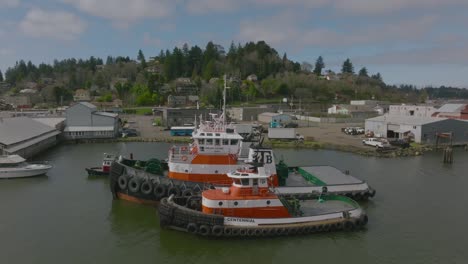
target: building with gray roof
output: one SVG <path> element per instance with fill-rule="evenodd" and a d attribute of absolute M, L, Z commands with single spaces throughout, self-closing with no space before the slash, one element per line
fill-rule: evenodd
<path fill-rule="evenodd" d="M 396 116 L 387 114 L 382 116 L 366 119 L 365 124 L 365 128 L 366 132 L 373 132 L 374 135 L 393 139 L 411 138 L 415 143 L 436 144 L 437 133 L 453 133 L 454 138 L 453 139 L 455 144 L 464 144 L 468 143 L 468 121 L 454 119 L 430 117 L 400 116 Z"/>
<path fill-rule="evenodd" d="M 56 144 L 57 140 L 57 136 L 61 133 L 56 128 L 37 121 L 27 117 L 16 117 L 14 118 L 0 118 L 0 154 L 7 155 L 17 154 L 25 158 L 29 158 L 42 151 Z"/>
<path fill-rule="evenodd" d="M 118 114 L 98 111 L 96 106 L 87 102 L 80 102 L 70 107 L 66 111 L 66 126 L 64 132 L 64 137 L 67 139 L 83 139 L 106 138 L 113 138 L 117 136 L 119 132 Z"/>

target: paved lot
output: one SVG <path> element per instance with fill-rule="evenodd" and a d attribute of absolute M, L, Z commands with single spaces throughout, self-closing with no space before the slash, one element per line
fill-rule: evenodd
<path fill-rule="evenodd" d="M 333 144 L 338 145 L 345 145 L 359 147 L 363 147 L 362 143 L 363 135 L 357 135 L 355 136 L 346 134 L 340 131 L 342 127 L 353 126 L 364 126 L 361 124 L 319 124 L 318 126 L 312 127 L 301 127 L 297 129 L 297 133 L 303 134 L 305 138 L 309 137 L 313 137 L 314 141 Z"/>
<path fill-rule="evenodd" d="M 166 138 L 170 137 L 170 131 L 165 131 L 163 127 L 156 127 L 152 125 L 154 118 L 153 116 L 137 115 L 121 115 L 122 120 L 127 120 L 129 128 L 134 128 L 140 133 L 140 137 L 145 138 Z"/>
<path fill-rule="evenodd" d="M 354 136 L 346 134 L 340 131 L 342 127 L 353 126 L 363 126 L 363 124 L 320 124 L 310 122 L 308 127 L 301 127 L 297 128 L 297 133 L 303 134 L 306 139 L 312 137 L 314 141 L 338 145 L 358 147 L 368 149 L 368 147 L 363 146 L 362 143 L 363 135 Z M 140 137 L 145 138 L 155 138 L 163 140 L 174 138 L 170 136 L 170 132 L 162 127 L 156 127 L 152 125 L 154 118 L 153 116 L 135 115 L 121 115 L 122 120 L 127 120 L 130 128 L 134 128 L 140 133 Z M 307 124 L 299 124 L 302 126 Z"/>

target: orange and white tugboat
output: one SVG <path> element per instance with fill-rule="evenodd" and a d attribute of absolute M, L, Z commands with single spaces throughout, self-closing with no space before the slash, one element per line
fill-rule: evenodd
<path fill-rule="evenodd" d="M 103 157 L 102 166 L 100 167 L 95 167 L 85 168 L 88 173 L 88 176 L 108 176 L 110 171 L 110 168 L 112 163 L 115 159 L 116 158 L 115 155 L 106 153 L 104 153 Z"/>
<path fill-rule="evenodd" d="M 228 173 L 228 177 L 232 180 L 232 186 L 202 191 L 201 196 L 179 197 L 172 195 L 168 198 L 162 199 L 159 208 L 160 226 L 205 236 L 248 237 L 279 236 L 305 234 L 325 231 L 346 230 L 351 230 L 362 227 L 367 224 L 368 219 L 365 213 L 356 202 L 347 197 L 327 194 L 327 187 L 323 188 L 321 195 L 315 199 L 303 200 L 285 198 L 277 195 L 275 187 L 271 185 L 270 174 L 265 167 L 254 167 L 246 169 L 239 169 L 234 172 Z"/>
<path fill-rule="evenodd" d="M 176 196 L 189 196 L 200 193 L 207 186 L 216 186 L 229 185 L 232 181 L 228 176 L 229 172 L 246 166 L 245 160 L 253 161 L 264 164 L 270 174 L 269 178 L 272 186 L 281 186 L 278 190 L 282 196 L 317 196 L 320 192 L 322 187 L 327 186 L 329 193 L 345 195 L 358 200 L 373 197 L 376 193 L 366 182 L 355 178 L 350 175 L 330 166 L 313 166 L 289 168 L 282 162 L 276 163 L 272 149 L 263 147 L 259 144 L 245 141 L 232 124 L 226 124 L 225 112 L 225 97 L 223 109 L 220 115 L 212 114 L 209 121 L 201 121 L 197 129 L 193 131 L 192 138 L 193 142 L 187 145 L 173 147 L 169 150 L 167 163 L 159 160 L 145 161 L 135 161 L 119 157 L 112 165 L 110 175 L 110 185 L 114 198 L 124 199 L 142 203 L 153 204 L 172 194 Z M 224 96 L 227 87 L 225 83 Z M 248 154 L 243 157 L 243 152 Z"/>

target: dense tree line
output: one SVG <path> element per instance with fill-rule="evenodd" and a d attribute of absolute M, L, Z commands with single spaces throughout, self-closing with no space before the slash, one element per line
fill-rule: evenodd
<path fill-rule="evenodd" d="M 88 89 L 103 102 L 119 98 L 129 105 L 152 105 L 163 104 L 168 95 L 177 93 L 174 80 L 179 77 L 187 77 L 192 79 L 202 100 L 202 104 L 217 106 L 221 103 L 223 81 L 221 79 L 224 73 L 233 78 L 227 96 L 229 102 L 274 101 L 284 97 L 323 102 L 346 102 L 352 99 L 368 99 L 385 100 L 393 102 L 418 102 L 435 98 L 468 98 L 468 90 L 451 87 L 429 88 L 419 89 L 410 85 L 393 86 L 385 84 L 380 73 L 371 74 L 365 66 L 355 74 L 354 66 L 349 58 L 343 62 L 340 73 L 334 73 L 326 69 L 325 59 L 319 55 L 314 65 L 307 62 L 300 64 L 289 59 L 286 54 L 281 55 L 273 48 L 263 41 L 249 42 L 243 45 L 232 43 L 227 51 L 220 45 L 210 42 L 203 48 L 196 46 L 189 47 L 186 43 L 181 47 L 175 47 L 171 50 L 161 50 L 156 56 L 146 57 L 140 49 L 136 54 L 136 60 L 120 56 L 116 57 L 108 56 L 105 60 L 92 56 L 87 59 L 74 59 L 55 60 L 52 64 L 42 63 L 38 65 L 21 60 L 7 70 L 4 75 L 0 71 L 0 81 L 4 80 L 13 86 L 16 92 L 23 82 L 37 82 L 42 90 L 43 97 L 57 103 L 63 100 L 71 100 L 74 90 L 81 88 Z M 245 80 L 250 74 L 255 74 L 259 80 Z M 169 94 L 162 92 L 164 86 L 169 86 Z M 46 78 L 53 79 L 53 84 L 47 84 Z"/>

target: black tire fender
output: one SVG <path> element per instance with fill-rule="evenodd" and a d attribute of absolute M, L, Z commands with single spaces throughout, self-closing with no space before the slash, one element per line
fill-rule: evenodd
<path fill-rule="evenodd" d="M 224 230 L 223 226 L 218 225 L 214 225 L 216 226 L 213 226 L 212 231 L 211 231 L 213 235 L 218 236 L 219 236 L 223 235 L 224 231 Z"/>
<path fill-rule="evenodd" d="M 140 187 L 141 185 L 139 179 L 135 177 L 133 177 L 129 180 L 128 185 L 128 190 L 134 193 L 138 193 L 140 191 Z"/>
<path fill-rule="evenodd" d="M 128 186 L 128 177 L 124 175 L 120 175 L 118 178 L 117 183 L 118 181 L 118 185 L 121 190 L 125 190 Z"/>
<path fill-rule="evenodd" d="M 209 235 L 210 231 L 210 228 L 206 225 L 201 225 L 198 230 L 198 231 L 201 235 L 205 236 Z"/>
<path fill-rule="evenodd" d="M 167 192 L 168 197 L 169 196 L 173 194 L 176 197 L 180 196 L 181 193 L 179 188 L 177 186 L 173 186 L 169 188 Z"/>
<path fill-rule="evenodd" d="M 186 228 L 188 232 L 193 234 L 197 233 L 198 229 L 197 225 L 194 223 L 190 223 L 186 226 L 188 227 Z"/>
<path fill-rule="evenodd" d="M 154 188 L 153 189 L 153 193 L 157 199 L 161 199 L 161 198 L 165 197 L 166 193 L 166 189 L 164 185 L 160 184 L 155 184 Z"/>
<path fill-rule="evenodd" d="M 146 180 L 141 184 L 140 189 L 140 190 L 143 194 L 147 195 L 150 195 L 153 191 L 153 186 L 150 181 Z"/>

